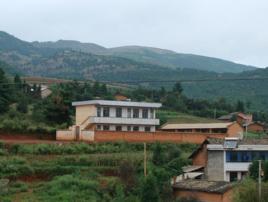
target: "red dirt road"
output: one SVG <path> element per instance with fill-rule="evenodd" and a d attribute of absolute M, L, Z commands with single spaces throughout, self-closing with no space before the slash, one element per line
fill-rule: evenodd
<path fill-rule="evenodd" d="M 37 136 L 33 135 L 29 135 L 11 134 L 0 134 L 0 142 L 2 142 L 10 144 L 39 144 L 43 143 L 47 144 L 64 143 L 63 141 L 58 141 L 50 139 L 39 139 Z"/>

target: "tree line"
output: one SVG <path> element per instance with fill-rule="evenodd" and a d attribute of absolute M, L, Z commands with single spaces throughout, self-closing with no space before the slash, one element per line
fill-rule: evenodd
<path fill-rule="evenodd" d="M 42 123 L 56 128 L 65 127 L 73 123 L 74 109 L 71 105 L 72 101 L 77 101 L 95 99 L 102 99 L 113 100 L 116 94 L 122 94 L 134 101 L 162 102 L 164 110 L 181 112 L 202 117 L 216 118 L 222 115 L 237 111 L 242 112 L 246 112 L 250 111 L 250 103 L 246 103 L 240 100 L 232 103 L 227 101 L 224 97 L 219 98 L 215 100 L 197 99 L 189 98 L 184 95 L 182 86 L 179 82 L 175 83 L 172 89 L 167 89 L 163 87 L 159 89 L 153 89 L 141 87 L 137 87 L 136 89 L 123 89 L 107 86 L 106 84 L 97 82 L 92 83 L 88 82 L 81 83 L 76 81 L 52 85 L 50 88 L 52 92 L 51 95 L 45 98 L 41 99 L 41 85 L 29 85 L 17 75 L 12 79 L 7 78 L 4 71 L 0 68 L 0 115 L 9 117 L 9 122 L 4 120 L 4 126 L 0 124 L 0 130 L 4 128 L 15 127 L 15 118 L 13 123 L 11 123 L 12 118 L 15 117 L 27 120 L 31 120 L 31 124 L 26 122 L 27 127 L 21 126 L 21 128 L 26 128 L 32 124 L 38 123 L 38 124 Z M 253 112 L 255 120 L 266 121 L 268 120 L 268 115 L 262 112 Z"/>

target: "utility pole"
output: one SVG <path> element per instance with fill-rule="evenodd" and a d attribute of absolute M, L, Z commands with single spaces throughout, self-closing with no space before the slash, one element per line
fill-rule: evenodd
<path fill-rule="evenodd" d="M 217 115 L 217 109 L 215 107 L 214 112 L 214 119 L 216 119 Z"/>
<path fill-rule="evenodd" d="M 144 175 L 146 178 L 147 174 L 147 155 L 146 146 L 146 142 L 144 142 Z"/>
<path fill-rule="evenodd" d="M 262 170 L 261 165 L 261 160 L 257 161 L 259 162 L 259 166 L 258 179 L 258 196 L 259 202 L 261 202 L 261 174 Z"/>

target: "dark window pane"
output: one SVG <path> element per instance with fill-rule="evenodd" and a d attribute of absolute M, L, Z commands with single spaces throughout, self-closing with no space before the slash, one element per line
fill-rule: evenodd
<path fill-rule="evenodd" d="M 122 117 L 122 108 L 116 108 L 116 117 Z"/>
<path fill-rule="evenodd" d="M 116 131 L 122 131 L 122 127 L 120 126 L 116 126 Z"/>

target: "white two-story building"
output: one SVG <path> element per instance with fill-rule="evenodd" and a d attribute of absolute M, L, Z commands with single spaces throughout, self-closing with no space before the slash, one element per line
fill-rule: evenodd
<path fill-rule="evenodd" d="M 199 166 L 204 168 L 204 178 L 213 181 L 234 181 L 243 179 L 248 173 L 250 166 L 254 160 L 268 160 L 268 139 L 258 139 L 246 138 L 242 139 L 234 138 L 227 138 L 225 139 L 207 139 L 191 156 L 194 166 Z"/>
<path fill-rule="evenodd" d="M 72 105 L 76 107 L 75 125 L 80 127 L 80 129 L 85 130 L 90 130 L 123 131 L 140 131 L 153 132 L 156 130 L 156 126 L 159 125 L 159 119 L 156 118 L 155 112 L 157 108 L 161 107 L 160 103 L 135 102 L 129 101 L 121 101 L 99 100 L 91 100 L 87 101 L 72 102 Z"/>

